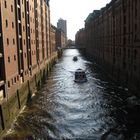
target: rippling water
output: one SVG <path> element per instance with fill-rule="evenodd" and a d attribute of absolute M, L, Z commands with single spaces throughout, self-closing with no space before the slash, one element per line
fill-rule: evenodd
<path fill-rule="evenodd" d="M 134 121 L 129 119 L 128 114 L 129 113 L 126 109 L 126 100 L 130 95 L 129 91 L 117 85 L 108 79 L 106 78 L 105 74 L 101 72 L 96 68 L 96 64 L 93 64 L 85 59 L 81 56 L 79 51 L 75 49 L 68 49 L 70 50 L 65 50 L 63 56 L 57 63 L 54 67 L 50 77 L 46 81 L 42 88 L 38 92 L 38 93 L 33 99 L 32 105 L 24 108 L 15 121 L 11 128 L 7 133 L 7 137 L 16 137 L 30 139 L 46 140 L 47 139 L 61 139 L 96 140 L 139 140 L 140 127 L 134 126 L 129 121 Z M 74 82 L 74 72 L 77 68 L 81 68 L 86 70 L 87 77 L 88 81 L 85 83 L 81 83 L 79 84 Z M 73 56 L 78 56 L 78 61 L 75 62 L 72 60 Z"/>

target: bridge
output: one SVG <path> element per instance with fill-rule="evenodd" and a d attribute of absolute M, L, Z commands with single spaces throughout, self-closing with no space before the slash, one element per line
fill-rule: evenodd
<path fill-rule="evenodd" d="M 65 48 L 63 49 L 85 49 L 86 47 L 85 46 L 75 45 L 76 44 L 68 46 Z"/>

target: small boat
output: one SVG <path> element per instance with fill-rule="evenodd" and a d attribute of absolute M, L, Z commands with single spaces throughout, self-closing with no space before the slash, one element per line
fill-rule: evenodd
<path fill-rule="evenodd" d="M 76 57 L 75 55 L 73 58 L 73 61 L 77 61 L 78 59 L 77 55 Z"/>
<path fill-rule="evenodd" d="M 74 81 L 78 83 L 82 83 L 87 81 L 86 75 L 85 71 L 79 68 L 79 70 L 78 68 L 75 72 L 75 80 Z"/>

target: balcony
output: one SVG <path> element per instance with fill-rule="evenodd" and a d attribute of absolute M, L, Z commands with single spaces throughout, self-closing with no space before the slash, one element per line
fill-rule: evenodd
<path fill-rule="evenodd" d="M 2 80 L 0 80 L 0 87 L 4 85 L 4 81 Z"/>
<path fill-rule="evenodd" d="M 3 100 L 4 94 L 3 90 L 0 90 L 0 101 Z"/>
<path fill-rule="evenodd" d="M 0 54 L 0 58 L 4 57 L 3 56 L 1 52 Z"/>
<path fill-rule="evenodd" d="M 5 81 L 0 81 L 0 101 L 2 101 L 5 97 L 4 82 Z"/>

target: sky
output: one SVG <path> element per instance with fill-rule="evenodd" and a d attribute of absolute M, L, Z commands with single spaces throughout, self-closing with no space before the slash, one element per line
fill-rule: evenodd
<path fill-rule="evenodd" d="M 88 17 L 86 16 L 90 15 L 88 14 L 93 12 L 93 10 L 97 10 L 102 9 L 100 8 L 107 6 L 105 5 L 111 1 L 112 0 L 50 0 L 50 6 L 51 24 L 52 24 L 57 27 L 57 23 L 58 19 L 63 18 L 61 19 L 67 20 L 67 33 L 68 39 L 76 40 L 75 39 L 75 35 L 78 30 L 82 28 L 84 28 L 84 20 Z"/>

